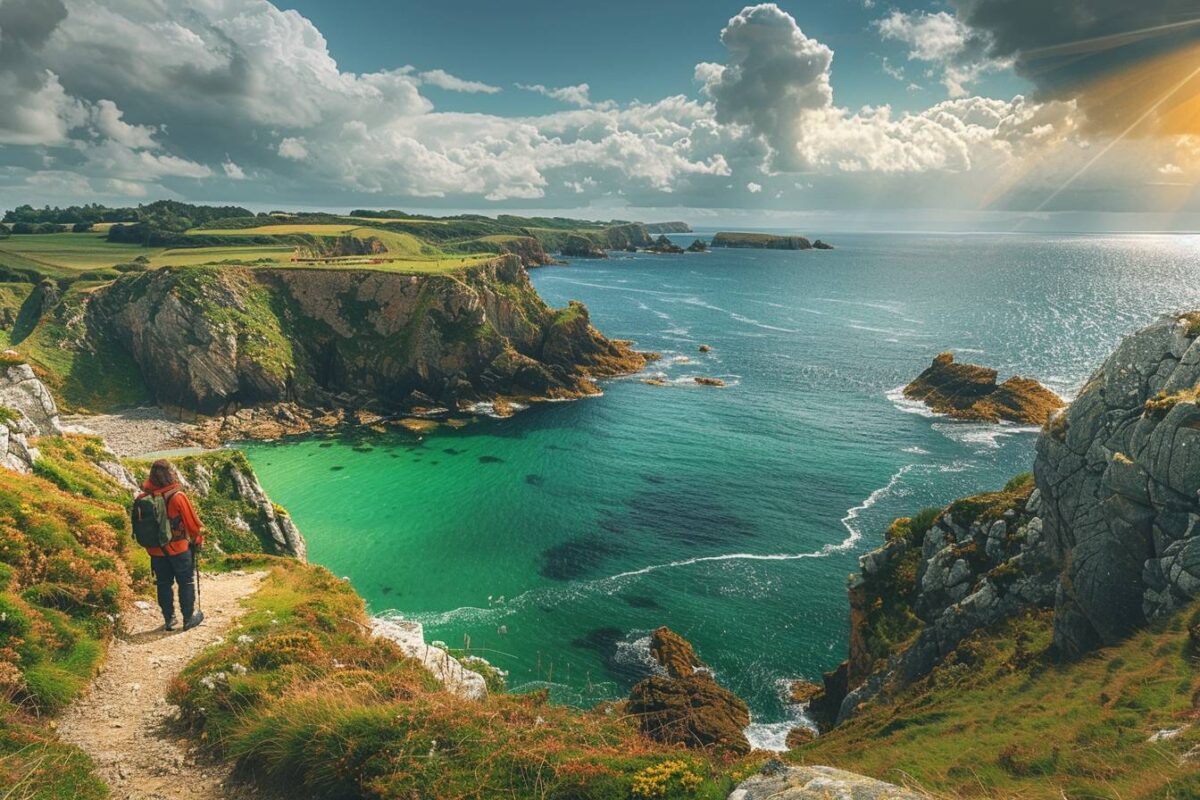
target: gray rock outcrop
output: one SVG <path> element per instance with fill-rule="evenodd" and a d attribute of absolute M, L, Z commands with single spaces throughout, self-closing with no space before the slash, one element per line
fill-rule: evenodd
<path fill-rule="evenodd" d="M 6 413 L 0 414 L 0 466 L 23 473 L 29 473 L 38 457 L 37 450 L 29 442 L 29 438 L 44 435 L 58 435 L 64 432 L 55 402 L 44 384 L 37 378 L 27 363 L 8 363 L 0 369 L 0 408 Z M 10 360 L 16 358 L 16 354 L 10 351 L 3 356 Z"/>
<path fill-rule="evenodd" d="M 1076 654 L 1120 640 L 1155 616 L 1175 610 L 1200 593 L 1200 408 L 1196 403 L 1200 376 L 1200 313 L 1164 319 L 1127 338 L 1092 377 L 1069 408 L 1052 419 L 1038 442 L 1035 475 L 1043 497 L 1045 532 L 1062 571 L 1055 606 L 1055 642 L 1065 654 Z"/>
<path fill-rule="evenodd" d="M 252 470 L 243 470 L 232 462 L 227 468 L 238 496 L 256 507 L 269 535 L 280 551 L 301 561 L 306 561 L 306 543 L 298 528 L 288 514 L 277 508 L 267 495 Z"/>
<path fill-rule="evenodd" d="M 729 796 L 727 800 L 926 800 L 926 796 L 905 788 L 864 776 L 827 766 L 784 766 L 778 762 L 770 762 L 757 774 L 740 783 Z"/>
<path fill-rule="evenodd" d="M 837 722 L 850 717 L 860 704 L 887 694 L 888 687 L 902 687 L 926 675 L 969 635 L 1030 608 L 1048 608 L 1053 602 L 1059 580 L 1038 512 L 1041 506 L 1040 492 L 1026 488 L 1024 497 L 1019 490 L 978 496 L 952 505 L 943 511 L 918 541 L 897 536 L 883 547 L 860 556 L 860 573 L 851 577 L 849 589 L 852 621 L 848 675 L 849 693 L 841 700 Z M 893 585 L 896 570 L 907 558 L 916 562 L 915 583 L 911 595 L 911 607 L 917 619 L 911 643 L 898 653 L 887 653 L 884 664 L 877 659 L 886 648 L 872 641 L 872 628 L 864 623 L 874 602 Z"/>

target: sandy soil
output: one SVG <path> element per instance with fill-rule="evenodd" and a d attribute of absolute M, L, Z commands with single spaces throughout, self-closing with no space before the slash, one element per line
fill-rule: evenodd
<path fill-rule="evenodd" d="M 115 797 L 130 800 L 218 800 L 249 795 L 248 787 L 229 787 L 228 766 L 210 764 L 193 756 L 188 739 L 176 729 L 175 709 L 164 699 L 170 680 L 205 647 L 220 641 L 244 610 L 239 602 L 257 588 L 265 573 L 233 573 L 201 576 L 200 602 L 206 617 L 204 624 L 190 631 L 164 632 L 160 611 L 154 603 L 139 601 L 123 617 L 125 632 L 114 641 L 103 668 L 86 695 L 66 712 L 59 722 L 60 737 L 90 753 Z"/>

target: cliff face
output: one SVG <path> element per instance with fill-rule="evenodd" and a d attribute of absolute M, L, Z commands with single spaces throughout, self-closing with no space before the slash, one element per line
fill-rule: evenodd
<path fill-rule="evenodd" d="M 1153 619 L 1181 608 L 1200 595 L 1200 322 L 1200 313 L 1165 319 L 1125 339 L 1068 408 L 1053 413 L 1038 439 L 1033 481 L 1015 480 L 1002 491 L 962 499 L 942 509 L 895 521 L 883 546 L 860 557 L 860 572 L 850 581 L 851 629 L 849 659 L 826 677 L 825 694 L 812 702 L 827 724 L 850 717 L 861 703 L 885 697 L 927 675 L 968 636 L 1024 611 L 1053 608 L 1054 642 L 1059 655 L 1071 657 L 1121 640 Z"/>
<path fill-rule="evenodd" d="M 1076 653 L 1120 640 L 1151 617 L 1172 611 L 1200 593 L 1200 407 L 1196 404 L 1200 379 L 1200 313 L 1160 321 L 1123 341 L 1066 411 L 1053 418 L 1038 443 L 1035 472 L 1044 500 L 1043 520 L 1062 574 L 1055 606 L 1055 641 L 1065 652 Z"/>
<path fill-rule="evenodd" d="M 923 402 L 933 410 L 961 420 L 993 422 L 1005 421 L 1038 425 L 1044 424 L 1052 412 L 1066 405 L 1061 398 L 1034 380 L 1018 376 L 1011 377 L 1002 383 L 997 383 L 997 371 L 990 368 L 956 362 L 952 353 L 944 352 L 935 357 L 931 365 L 903 389 L 906 397 Z"/>
<path fill-rule="evenodd" d="M 115 340 L 130 353 L 158 401 L 212 415 L 244 406 L 295 400 L 307 405 L 372 404 L 387 408 L 411 404 L 453 404 L 503 396 L 527 399 L 578 397 L 599 392 L 591 379 L 642 368 L 645 357 L 595 331 L 582 304 L 554 311 L 539 298 L 517 256 L 509 255 L 458 273 L 416 276 L 365 270 L 252 269 L 233 267 L 169 269 L 127 276 L 94 294 L 87 306 L 88 326 L 94 334 Z"/>

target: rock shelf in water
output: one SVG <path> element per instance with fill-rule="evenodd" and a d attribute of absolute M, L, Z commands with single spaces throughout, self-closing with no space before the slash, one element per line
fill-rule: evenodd
<path fill-rule="evenodd" d="M 932 364 L 903 389 L 904 397 L 922 402 L 934 411 L 961 420 L 988 422 L 1009 422 L 1038 425 L 1044 424 L 1053 412 L 1066 405 L 1062 398 L 1033 379 L 1014 376 L 997 385 L 997 370 L 975 365 L 956 362 L 952 353 L 945 351 L 934 358 Z"/>

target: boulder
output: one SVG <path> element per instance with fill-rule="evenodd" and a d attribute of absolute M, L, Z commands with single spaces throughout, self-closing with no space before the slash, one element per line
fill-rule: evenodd
<path fill-rule="evenodd" d="M 729 796 L 727 800 L 927 800 L 926 796 L 905 788 L 864 776 L 827 766 L 785 766 L 779 762 L 769 762 L 760 772 L 739 784 Z"/>
<path fill-rule="evenodd" d="M 962 420 L 989 422 L 1003 421 L 1037 425 L 1043 425 L 1053 412 L 1063 407 L 1066 403 L 1053 392 L 1034 380 L 1015 376 L 997 385 L 997 370 L 975 365 L 956 362 L 952 353 L 944 352 L 934 358 L 932 364 L 903 389 L 904 397 L 923 402 L 934 411 Z"/>
<path fill-rule="evenodd" d="M 657 741 L 669 744 L 681 744 L 691 748 L 723 750 L 739 754 L 749 753 L 750 747 L 743 731 L 751 723 L 748 708 L 736 695 L 721 686 L 708 674 L 698 673 L 690 677 L 677 679 L 657 676 L 646 678 L 633 687 L 626 706 L 627 712 L 635 717 L 643 734 Z"/>

